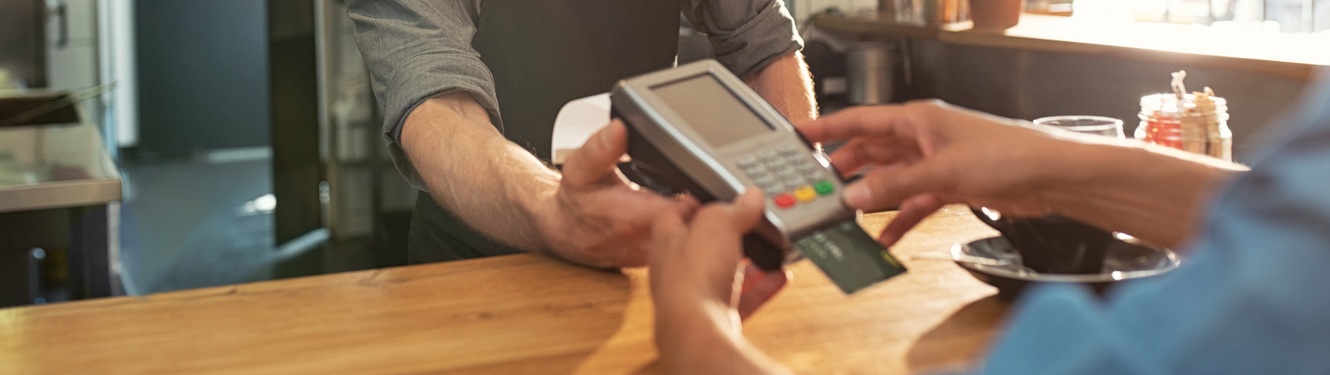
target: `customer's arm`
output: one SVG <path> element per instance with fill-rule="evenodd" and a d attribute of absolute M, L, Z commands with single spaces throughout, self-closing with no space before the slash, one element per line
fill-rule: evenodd
<path fill-rule="evenodd" d="M 869 210 L 901 204 L 903 212 L 889 225 L 886 242 L 892 242 L 926 215 L 952 201 L 995 207 L 1006 214 L 1024 215 L 1063 214 L 1115 229 L 1149 233 L 1147 239 L 1174 244 L 1179 233 L 1189 234 L 1198 219 L 1199 208 L 1216 184 L 1241 166 L 1210 161 L 1168 151 L 1151 150 L 1132 144 L 1105 144 L 1062 134 L 1041 132 L 1014 121 L 932 102 L 918 102 L 905 105 L 854 109 L 800 126 L 812 140 L 851 139 L 847 145 L 832 155 L 833 163 L 847 171 L 875 165 L 863 181 L 846 188 L 848 204 Z M 759 220 L 763 201 L 756 189 L 738 198 L 733 205 L 713 204 L 701 208 L 689 222 L 683 215 L 662 215 L 653 226 L 653 248 L 650 255 L 652 290 L 656 312 L 656 341 L 667 373 L 788 373 L 744 339 L 736 308 L 740 299 L 736 287 L 744 278 L 736 269 L 741 259 L 741 236 Z"/>
<path fill-rule="evenodd" d="M 965 203 L 993 208 L 1008 215 L 1033 216 L 1057 214 L 1078 219 L 1104 229 L 1124 232 L 1161 245 L 1173 246 L 1191 237 L 1198 226 L 1202 207 L 1218 184 L 1245 167 L 1131 141 L 1101 141 L 1064 133 L 1038 131 L 1019 122 L 951 106 L 938 102 L 916 102 L 905 105 L 855 108 L 800 125 L 800 129 L 813 141 L 852 140 L 831 157 L 841 171 L 852 171 L 867 166 L 873 167 L 862 180 L 846 188 L 846 203 L 859 209 L 878 210 L 899 205 L 902 211 L 883 233 L 880 241 L 891 245 L 919 221 L 946 203 Z"/>

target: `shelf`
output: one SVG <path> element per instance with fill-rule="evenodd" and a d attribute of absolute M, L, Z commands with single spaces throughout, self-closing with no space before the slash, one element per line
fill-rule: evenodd
<path fill-rule="evenodd" d="M 1169 62 L 1248 71 L 1307 81 L 1311 80 L 1318 67 L 1330 65 L 1330 34 L 1257 33 L 1212 28 L 1204 26 L 1138 22 L 1101 22 L 1054 16 L 1026 14 L 1022 16 L 1020 25 L 1007 29 L 975 29 L 969 23 L 934 26 L 902 24 L 874 15 L 841 16 L 837 15 L 820 15 L 813 19 L 814 25 L 824 31 L 867 39 L 903 38 L 933 40 L 949 44 L 1057 52 L 1093 54 L 1126 59 Z"/>

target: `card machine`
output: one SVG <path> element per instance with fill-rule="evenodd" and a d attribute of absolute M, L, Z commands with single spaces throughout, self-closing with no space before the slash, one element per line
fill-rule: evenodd
<path fill-rule="evenodd" d="M 743 239 L 744 252 L 757 266 L 771 271 L 806 255 L 846 293 L 851 293 L 901 273 L 906 269 L 855 222 L 855 211 L 842 204 L 843 181 L 823 154 L 815 150 L 780 113 L 717 61 L 705 60 L 622 80 L 611 92 L 612 115 L 626 122 L 629 136 L 628 154 L 633 161 L 619 165 L 622 172 L 631 180 L 646 188 L 668 195 L 687 192 L 703 203 L 714 200 L 731 201 L 751 186 L 761 188 L 766 196 L 764 220 Z"/>

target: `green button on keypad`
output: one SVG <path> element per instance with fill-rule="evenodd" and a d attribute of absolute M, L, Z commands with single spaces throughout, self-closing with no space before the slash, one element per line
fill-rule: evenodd
<path fill-rule="evenodd" d="M 834 186 L 830 181 L 822 180 L 815 183 L 813 187 L 817 194 L 823 196 L 830 195 L 834 190 Z"/>

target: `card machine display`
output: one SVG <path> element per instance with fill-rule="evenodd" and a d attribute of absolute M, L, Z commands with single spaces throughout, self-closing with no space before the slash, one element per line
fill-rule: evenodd
<path fill-rule="evenodd" d="M 822 153 L 816 151 L 780 113 L 715 60 L 705 60 L 622 80 L 611 92 L 612 116 L 622 119 L 628 127 L 630 162 L 619 167 L 627 177 L 642 186 L 666 195 L 688 192 L 703 203 L 714 200 L 731 201 L 750 187 L 761 188 L 766 196 L 764 219 L 753 232 L 744 236 L 744 252 L 757 266 L 771 271 L 806 255 L 846 293 L 851 293 L 906 271 L 899 262 L 855 223 L 855 212 L 842 203 L 841 194 L 845 184 Z"/>

